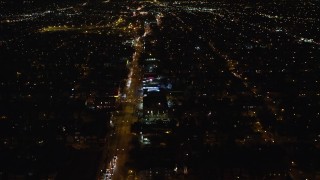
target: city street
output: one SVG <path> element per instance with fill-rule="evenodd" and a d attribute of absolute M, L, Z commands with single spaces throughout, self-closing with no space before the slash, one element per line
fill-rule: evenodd
<path fill-rule="evenodd" d="M 87 1 L 37 0 L 7 1 L 0 1 L 0 56 L 2 64 L 0 70 L 0 179 L 81 179 L 116 180 L 173 179 L 320 179 L 320 83 L 319 71 L 320 39 L 319 0 L 281 1 L 277 0 L 237 1 L 218 0 L 214 1 L 119 1 L 107 0 Z"/>
<path fill-rule="evenodd" d="M 126 86 L 124 92 L 124 97 L 121 103 L 122 109 L 114 113 L 110 120 L 113 124 L 114 130 L 107 138 L 108 143 L 105 150 L 108 154 L 107 153 L 106 158 L 107 162 L 105 162 L 107 170 L 105 171 L 110 172 L 110 175 L 102 175 L 108 177 L 109 177 L 115 180 L 127 179 L 128 169 L 126 166 L 126 162 L 128 161 L 128 154 L 131 146 L 130 145 L 132 137 L 131 128 L 132 124 L 137 121 L 136 109 L 141 95 L 140 91 L 141 85 L 141 70 L 139 66 L 138 61 L 141 55 L 142 51 L 142 43 L 140 37 L 136 37 L 134 41 L 134 49 L 135 51 L 132 57 L 129 74 L 126 82 Z"/>

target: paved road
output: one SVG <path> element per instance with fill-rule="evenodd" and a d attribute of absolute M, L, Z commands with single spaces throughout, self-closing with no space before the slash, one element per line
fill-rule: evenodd
<path fill-rule="evenodd" d="M 128 154 L 130 147 L 130 142 L 132 138 L 131 131 L 130 133 L 130 128 L 132 123 L 138 119 L 133 115 L 134 109 L 134 104 L 130 103 L 129 103 L 125 105 L 124 109 L 124 113 L 116 118 L 117 123 L 116 121 L 115 125 L 116 127 L 115 142 L 111 147 L 116 155 L 117 155 L 117 159 L 115 171 L 113 177 L 114 180 L 126 179 L 126 175 L 128 171 L 128 169 L 126 169 L 125 163 L 127 162 L 128 158 Z"/>
<path fill-rule="evenodd" d="M 127 85 L 125 90 L 126 98 L 122 104 L 123 109 L 119 112 L 114 114 L 111 119 L 114 125 L 114 132 L 107 136 L 107 143 L 105 151 L 106 164 L 107 172 L 113 175 L 106 176 L 111 178 L 114 180 L 120 180 L 127 179 L 128 170 L 126 166 L 126 162 L 128 161 L 128 154 L 131 147 L 131 143 L 132 135 L 130 130 L 132 123 L 137 122 L 137 117 L 135 112 L 140 96 L 139 90 L 141 87 L 141 70 L 138 61 L 143 50 L 142 46 L 141 37 L 136 37 L 134 45 L 135 51 L 133 55 L 133 58 L 131 63 L 130 72 L 127 79 Z M 105 176 L 100 179 L 106 179 Z"/>

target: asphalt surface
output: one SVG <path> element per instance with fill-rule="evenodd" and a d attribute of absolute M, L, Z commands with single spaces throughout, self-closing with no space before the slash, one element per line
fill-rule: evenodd
<path fill-rule="evenodd" d="M 107 137 L 107 143 L 104 150 L 105 156 L 105 162 L 103 162 L 107 173 L 103 174 L 100 179 L 110 179 L 117 180 L 132 179 L 137 179 L 137 177 L 132 177 L 132 173 L 128 179 L 128 173 L 129 169 L 126 166 L 126 162 L 128 162 L 128 154 L 130 150 L 131 146 L 131 140 L 133 136 L 131 132 L 131 125 L 137 121 L 136 110 L 137 105 L 139 101 L 141 94 L 139 90 L 141 87 L 141 70 L 138 64 L 138 61 L 142 52 L 142 45 L 141 38 L 137 37 L 134 44 L 135 51 L 130 67 L 130 72 L 127 79 L 127 83 L 125 91 L 126 98 L 122 100 L 121 104 L 122 106 L 122 110 L 114 113 L 111 119 L 114 129 Z"/>

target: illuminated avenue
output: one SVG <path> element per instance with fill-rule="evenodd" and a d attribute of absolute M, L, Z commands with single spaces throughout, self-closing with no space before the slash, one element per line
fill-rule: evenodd
<path fill-rule="evenodd" d="M 97 180 L 192 179 L 228 179 L 313 180 L 320 179 L 320 28 L 320 0 L 279 1 L 275 0 L 159 1 L 71 0 L 67 1 L 57 0 L 30 0 L 12 1 L 0 0 L 0 179 L 72 179 Z"/>

